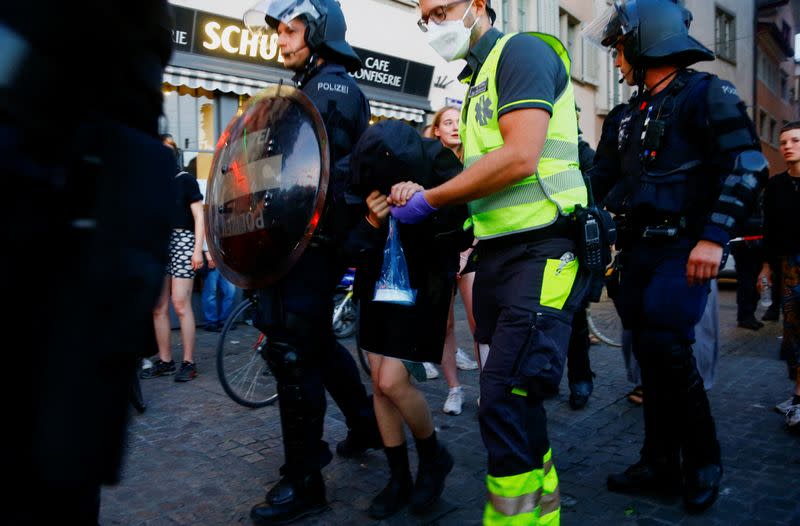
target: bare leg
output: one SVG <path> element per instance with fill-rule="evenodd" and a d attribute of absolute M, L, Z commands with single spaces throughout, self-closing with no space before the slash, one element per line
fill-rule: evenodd
<path fill-rule="evenodd" d="M 463 274 L 457 279 L 457 283 L 465 309 L 470 329 L 470 332 L 473 337 L 473 350 L 475 358 L 479 365 L 481 362 L 477 342 L 474 341 L 474 336 L 476 325 L 473 312 L 472 303 L 472 292 L 475 276 L 474 271 L 467 274 Z"/>
<path fill-rule="evenodd" d="M 165 276 L 161 294 L 155 307 L 153 313 L 153 317 L 154 327 L 158 349 L 159 359 L 165 362 L 169 362 L 172 358 L 171 351 L 170 338 L 169 305 L 171 276 Z"/>
<path fill-rule="evenodd" d="M 460 386 L 457 374 L 456 357 L 456 340 L 454 332 L 454 302 L 455 296 L 451 300 L 446 332 L 446 336 L 441 363 L 444 375 L 450 389 Z"/>
<path fill-rule="evenodd" d="M 426 438 L 432 435 L 434 431 L 432 416 L 426 400 L 420 391 L 410 383 L 410 375 L 401 361 L 395 358 L 383 357 L 378 376 L 378 389 L 399 411 L 415 438 Z"/>
<path fill-rule="evenodd" d="M 370 365 L 373 387 L 373 403 L 378 426 L 384 446 L 389 447 L 395 447 L 405 443 L 405 437 L 403 427 L 403 418 L 401 413 L 394 405 L 388 397 L 384 395 L 380 389 L 379 384 L 380 372 L 384 357 L 373 353 L 368 353 L 367 357 Z"/>
<path fill-rule="evenodd" d="M 183 361 L 193 362 L 193 356 L 195 344 L 195 321 L 191 303 L 191 297 L 193 285 L 193 279 L 179 278 L 172 278 L 172 303 L 180 322 L 181 334 L 183 349 Z"/>

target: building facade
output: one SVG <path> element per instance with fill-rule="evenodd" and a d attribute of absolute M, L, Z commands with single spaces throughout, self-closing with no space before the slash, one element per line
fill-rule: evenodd
<path fill-rule="evenodd" d="M 172 134 L 182 151 L 187 169 L 196 174 L 202 185 L 209 173 L 215 145 L 221 132 L 250 96 L 267 86 L 290 81 L 292 73 L 282 67 L 282 59 L 277 44 L 277 35 L 271 31 L 262 35 L 251 34 L 241 21 L 244 13 L 256 0 L 170 0 L 174 15 L 173 54 L 164 74 L 164 115 L 160 131 Z M 364 67 L 353 75 L 370 101 L 372 122 L 387 118 L 400 119 L 414 125 L 422 126 L 432 111 L 449 100 L 458 100 L 463 92 L 450 72 L 451 65 L 446 64 L 429 48 L 416 25 L 419 16 L 416 3 L 408 0 L 342 0 L 341 4 L 348 24 L 348 40 L 362 59 Z"/>
<path fill-rule="evenodd" d="M 633 91 L 627 85 L 619 83 L 620 74 L 616 71 L 611 55 L 584 40 L 580 34 L 583 27 L 611 5 L 611 0 L 492 0 L 499 17 L 496 26 L 505 31 L 542 31 L 557 35 L 568 48 L 573 61 L 572 76 L 577 104 L 581 108 L 580 123 L 585 139 L 594 146 L 599 140 L 604 118 L 613 107 L 628 100 Z M 715 52 L 718 58 L 715 62 L 701 63 L 694 66 L 698 70 L 709 71 L 735 84 L 751 115 L 753 115 L 754 91 L 753 77 L 754 73 L 752 27 L 755 7 L 752 0 L 688 0 L 680 2 L 693 12 L 694 19 L 689 33 Z"/>
<path fill-rule="evenodd" d="M 756 36 L 756 86 L 758 106 L 755 118 L 755 123 L 762 142 L 762 149 L 770 164 L 770 173 L 775 173 L 785 170 L 786 166 L 778 149 L 778 139 L 780 128 L 788 122 L 798 118 L 798 105 L 797 65 L 794 46 L 795 36 L 800 26 L 800 0 L 765 1 L 759 0 L 757 4 L 757 18 L 754 23 L 754 29 Z"/>

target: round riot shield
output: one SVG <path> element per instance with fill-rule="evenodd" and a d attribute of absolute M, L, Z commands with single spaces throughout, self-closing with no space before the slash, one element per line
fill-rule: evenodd
<path fill-rule="evenodd" d="M 208 248 L 223 275 L 237 286 L 247 289 L 262 287 L 275 282 L 288 272 L 309 243 L 323 212 L 329 174 L 329 163 L 327 137 L 321 117 L 309 99 L 297 88 L 281 85 L 266 89 L 249 101 L 240 116 L 234 118 L 221 136 L 215 151 L 206 197 L 206 231 Z"/>

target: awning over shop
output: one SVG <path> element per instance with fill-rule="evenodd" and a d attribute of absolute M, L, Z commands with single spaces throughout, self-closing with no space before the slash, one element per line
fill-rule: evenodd
<path fill-rule="evenodd" d="M 375 101 L 370 100 L 370 104 L 372 114 L 379 116 L 391 118 L 400 119 L 417 122 L 425 122 L 425 111 L 421 109 Z"/>
<path fill-rule="evenodd" d="M 184 86 L 194 89 L 199 88 L 211 91 L 231 92 L 240 95 L 254 95 L 266 87 L 276 84 L 271 82 L 227 74 L 216 73 L 197 69 L 167 65 L 163 75 L 163 82 L 177 87 Z M 370 100 L 371 112 L 374 116 L 406 120 L 421 123 L 425 121 L 426 110 L 419 108 L 375 100 Z M 376 96 L 385 95 L 382 90 L 365 89 L 367 97 L 375 98 Z M 401 94 L 391 94 L 395 97 L 409 97 Z M 370 91 L 381 91 L 380 95 Z M 408 102 L 417 103 L 416 99 Z M 426 100 L 422 99 L 426 104 Z"/>
<path fill-rule="evenodd" d="M 254 95 L 271 84 L 267 82 L 224 74 L 214 73 L 193 69 L 176 67 L 167 65 L 163 75 L 163 81 L 174 86 L 186 86 L 192 88 L 202 88 L 209 91 L 231 92 L 241 95 Z"/>

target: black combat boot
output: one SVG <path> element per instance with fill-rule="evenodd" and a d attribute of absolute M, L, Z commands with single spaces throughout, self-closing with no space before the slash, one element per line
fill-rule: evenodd
<path fill-rule="evenodd" d="M 373 449 L 377 450 L 383 448 L 383 443 L 376 424 L 365 429 L 349 429 L 346 438 L 337 444 L 336 451 L 339 456 L 345 458 L 354 458 L 365 454 L 368 450 Z"/>
<path fill-rule="evenodd" d="M 593 391 L 593 383 L 590 379 L 589 381 L 582 381 L 569 384 L 570 393 L 569 402 L 570 407 L 574 410 L 579 410 L 585 407 L 588 402 L 588 400 Z"/>
<path fill-rule="evenodd" d="M 683 497 L 686 510 L 690 513 L 700 513 L 709 508 L 715 501 L 718 495 L 720 482 L 722 475 L 722 469 L 721 465 L 715 464 L 708 464 L 687 474 L 684 481 L 684 493 Z"/>
<path fill-rule="evenodd" d="M 670 469 L 665 466 L 641 460 L 628 468 L 623 472 L 609 475 L 607 479 L 607 486 L 610 491 L 620 493 L 637 493 L 651 491 L 657 491 L 676 492 L 680 487 L 680 475 L 676 469 Z"/>
<path fill-rule="evenodd" d="M 391 472 L 390 479 L 386 487 L 374 498 L 369 507 L 368 514 L 371 518 L 378 520 L 391 516 L 408 503 L 413 487 L 413 482 L 410 471 L 408 457 L 407 447 L 405 443 L 399 446 L 384 448 Z"/>
<path fill-rule="evenodd" d="M 419 459 L 419 464 L 417 477 L 410 501 L 410 508 L 413 513 L 420 514 L 427 512 L 443 492 L 445 479 L 452 469 L 454 465 L 453 457 L 443 445 L 437 442 L 435 431 L 430 437 L 420 440 L 415 438 Z"/>
<path fill-rule="evenodd" d="M 265 502 L 253 507 L 250 515 L 256 525 L 281 525 L 290 523 L 300 518 L 322 512 L 327 508 L 324 483 L 321 473 L 318 471 L 301 477 L 293 477 L 285 476 L 274 486 L 268 491 Z"/>

